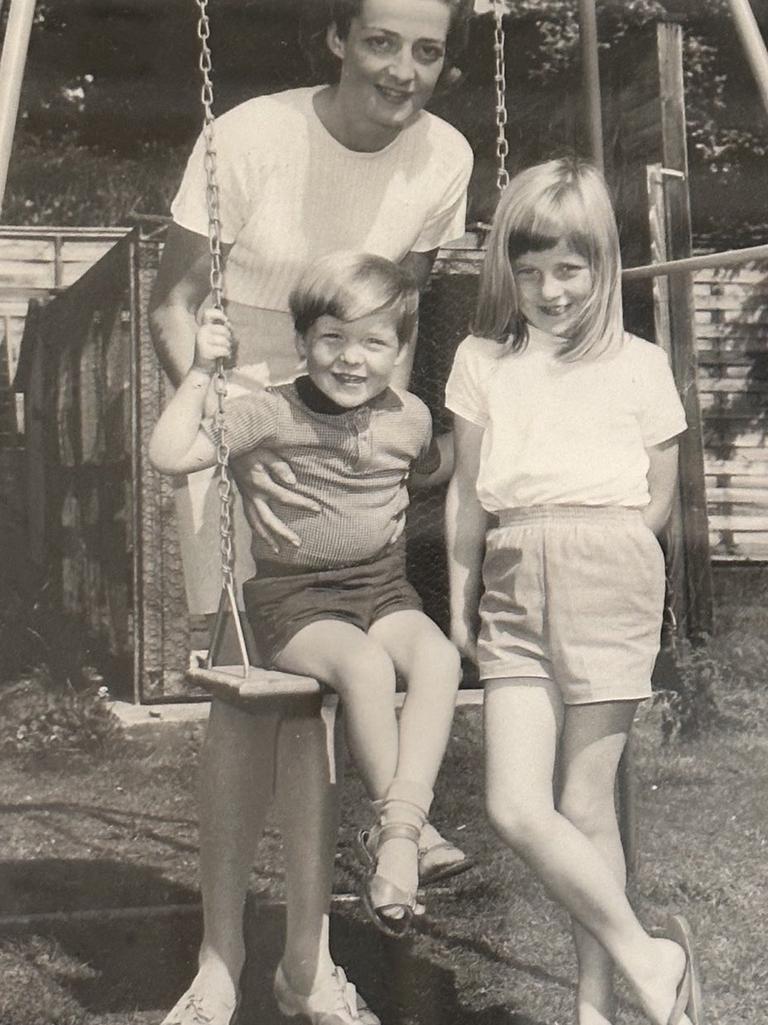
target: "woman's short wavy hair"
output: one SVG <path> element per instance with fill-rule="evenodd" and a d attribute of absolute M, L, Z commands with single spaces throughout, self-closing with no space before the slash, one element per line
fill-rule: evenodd
<path fill-rule="evenodd" d="M 329 52 L 326 42 L 326 31 L 334 23 L 340 37 L 346 39 L 352 19 L 360 15 L 365 0 L 305 0 L 300 33 L 301 45 L 318 80 L 335 81 L 338 77 L 339 61 Z M 474 0 L 439 0 L 449 8 L 450 18 L 446 47 L 445 65 L 438 84 L 438 90 L 456 81 L 460 74 L 456 65 L 467 45 L 470 18 L 473 12 Z"/>

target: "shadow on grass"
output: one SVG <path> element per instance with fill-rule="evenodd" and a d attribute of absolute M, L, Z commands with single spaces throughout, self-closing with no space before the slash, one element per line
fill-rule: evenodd
<path fill-rule="evenodd" d="M 158 1010 L 158 1023 L 184 990 L 194 974 L 201 933 L 201 918 L 195 890 L 166 880 L 160 873 L 144 866 L 108 861 L 44 859 L 0 864 L 0 903 L 4 915 L 46 915 L 42 918 L 0 922 L 0 943 L 12 942 L 20 952 L 35 937 L 45 937 L 61 955 L 47 959 L 44 969 L 51 985 L 78 1003 L 88 1020 L 109 1014 L 129 1014 Z M 345 912 L 332 915 L 331 931 L 334 956 L 387 1025 L 542 1025 L 502 1006 L 475 1011 L 461 1004 L 453 972 L 416 953 L 408 941 L 394 941 L 380 935 L 373 926 Z M 249 898 L 245 921 L 249 958 L 243 978 L 243 1002 L 239 1025 L 277 1025 L 282 1021 L 272 996 L 272 981 L 284 940 L 284 908 Z M 72 959 L 90 969 L 80 974 L 71 972 Z M 159 909 L 159 913 L 143 913 L 147 907 Z"/>

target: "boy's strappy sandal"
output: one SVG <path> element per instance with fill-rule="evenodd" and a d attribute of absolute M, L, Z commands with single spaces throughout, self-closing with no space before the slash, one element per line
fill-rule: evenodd
<path fill-rule="evenodd" d="M 419 861 L 419 881 L 421 886 L 426 886 L 455 877 L 473 868 L 476 864 L 476 859 L 470 857 L 454 844 L 444 839 L 429 846 L 419 845 L 418 857 Z M 435 854 L 442 855 L 436 859 L 431 856 Z"/>
<path fill-rule="evenodd" d="M 369 871 L 363 885 L 362 896 L 363 905 L 376 926 L 388 936 L 398 938 L 406 935 L 410 931 L 418 906 L 416 891 L 407 891 L 379 874 L 375 865 Z M 380 842 L 396 838 L 409 839 L 417 847 L 420 830 L 406 823 L 394 823 L 380 828 L 379 835 Z M 389 912 L 399 910 L 403 913 L 397 917 Z"/>
<path fill-rule="evenodd" d="M 473 868 L 477 863 L 476 859 L 467 855 L 456 845 L 444 839 L 428 846 L 423 845 L 423 831 L 418 844 L 418 864 L 419 886 L 426 886 L 455 877 Z M 377 821 L 370 829 L 359 831 L 356 838 L 355 850 L 359 861 L 366 871 L 375 866 L 377 848 L 379 841 L 380 825 Z M 384 801 L 373 801 L 374 808 L 379 816 Z M 438 858 L 433 858 L 436 853 Z"/>
<path fill-rule="evenodd" d="M 370 831 L 361 831 L 358 835 L 357 847 L 362 861 L 367 862 L 367 871 L 362 888 L 362 902 L 375 925 L 388 936 L 398 938 L 409 933 L 419 908 L 416 890 L 408 891 L 379 873 L 379 852 L 383 844 L 392 839 L 404 839 L 413 842 L 417 861 L 419 840 L 432 798 L 431 790 L 419 782 L 395 779 L 390 787 L 385 801 L 381 803 L 379 820 Z M 399 916 L 392 915 L 399 910 Z"/>

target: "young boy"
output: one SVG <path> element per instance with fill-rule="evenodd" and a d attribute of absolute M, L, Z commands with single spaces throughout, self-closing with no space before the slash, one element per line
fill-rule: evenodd
<path fill-rule="evenodd" d="M 371 862 L 364 898 L 371 916 L 385 932 L 402 934 L 417 911 L 418 847 L 449 733 L 460 672 L 457 651 L 421 609 L 420 599 L 406 577 L 401 520 L 408 504 L 407 482 L 410 472 L 433 473 L 440 463 L 427 408 L 413 394 L 394 391 L 389 385 L 415 327 L 419 295 L 405 272 L 387 259 L 366 254 L 334 253 L 313 263 L 303 275 L 290 300 L 300 355 L 306 360 L 307 376 L 227 403 L 225 437 L 232 459 L 263 445 L 289 458 L 300 490 L 316 502 L 316 512 L 285 506 L 277 511 L 303 542 L 276 554 L 255 533 L 251 542 L 259 573 L 242 588 L 247 615 L 264 660 L 282 670 L 317 677 L 334 689 L 343 699 L 348 745 L 379 817 L 374 829 L 361 836 L 361 854 Z M 150 444 L 150 460 L 163 474 L 189 473 L 215 464 L 218 437 L 204 409 L 216 358 L 231 359 L 235 345 L 224 315 L 209 309 L 197 334 L 194 363 L 155 427 Z M 397 672 L 406 680 L 407 694 L 398 725 L 393 703 Z"/>

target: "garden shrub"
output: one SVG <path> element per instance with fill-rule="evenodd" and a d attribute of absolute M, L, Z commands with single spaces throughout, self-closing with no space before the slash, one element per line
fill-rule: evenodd
<path fill-rule="evenodd" d="M 674 739 L 685 740 L 696 738 L 718 723 L 720 717 L 717 695 L 724 681 L 724 667 L 719 659 L 711 651 L 708 643 L 692 644 L 687 640 L 674 644 L 673 655 L 677 670 L 674 683 L 654 695 L 654 702 L 661 706 L 661 727 L 663 739 L 668 742 Z"/>
<path fill-rule="evenodd" d="M 94 755 L 102 755 L 113 753 L 125 744 L 124 728 L 109 707 L 107 687 L 101 687 L 96 691 L 34 692 L 22 710 L 7 724 L 2 744 L 5 750 L 16 755 L 42 757 L 76 753 Z"/>

